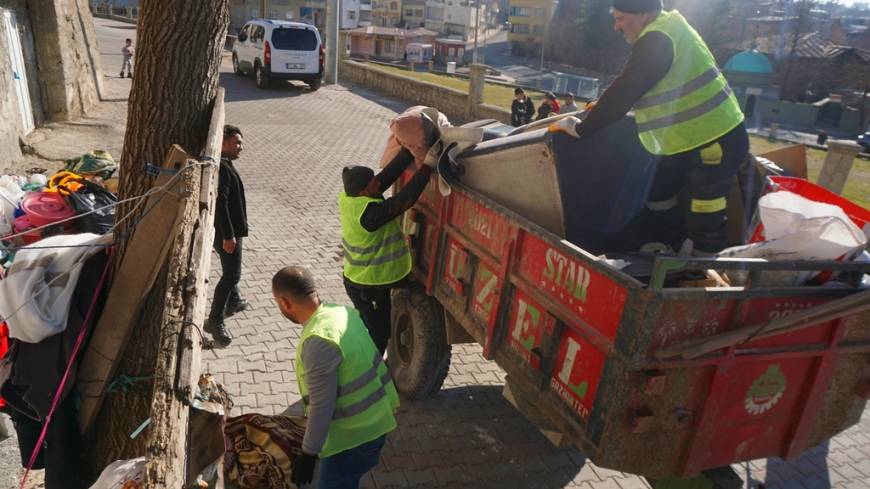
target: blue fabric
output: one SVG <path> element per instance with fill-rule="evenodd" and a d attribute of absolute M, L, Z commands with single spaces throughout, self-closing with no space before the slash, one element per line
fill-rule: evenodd
<path fill-rule="evenodd" d="M 320 459 L 319 466 L 319 480 L 318 489 L 358 489 L 361 478 L 379 463 L 380 454 L 385 443 L 386 435 L 382 436 L 372 441 L 329 457 Z"/>

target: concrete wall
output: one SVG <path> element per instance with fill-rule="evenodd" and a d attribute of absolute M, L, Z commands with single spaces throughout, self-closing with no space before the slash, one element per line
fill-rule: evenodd
<path fill-rule="evenodd" d="M 21 127 L 18 104 L 13 84 L 13 72 L 11 63 L 7 54 L 10 49 L 6 37 L 5 23 L 0 20 L 0 167 L 4 167 L 14 159 L 21 155 L 18 142 L 18 138 L 21 132 Z M 0 9 L 0 15 L 4 10 Z"/>
<path fill-rule="evenodd" d="M 87 0 L 32 0 L 27 3 L 36 46 L 37 64 L 39 71 L 39 82 L 45 116 L 49 120 L 69 120 L 84 116 L 99 100 L 100 87 L 102 80 L 99 55 L 93 23 Z"/>
<path fill-rule="evenodd" d="M 342 79 L 371 90 L 386 94 L 412 105 L 422 105 L 435 107 L 444 114 L 454 123 L 468 122 L 472 119 L 467 110 L 467 93 L 387 72 L 360 62 L 344 60 L 339 69 L 339 75 Z"/>
<path fill-rule="evenodd" d="M 339 78 L 374 91 L 397 98 L 411 105 L 423 105 L 435 107 L 449 118 L 454 125 L 481 119 L 495 119 L 507 124 L 510 124 L 510 112 L 500 107 L 486 104 L 480 104 L 469 108 L 469 97 L 468 93 L 403 76 L 382 70 L 373 65 L 350 60 L 343 60 L 339 70 Z"/>

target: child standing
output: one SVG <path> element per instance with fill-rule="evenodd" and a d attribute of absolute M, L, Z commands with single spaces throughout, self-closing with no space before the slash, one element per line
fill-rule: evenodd
<path fill-rule="evenodd" d="M 132 79 L 133 62 L 134 52 L 135 52 L 132 39 L 128 38 L 125 42 L 125 46 L 122 48 L 123 60 L 124 60 L 120 74 L 120 77 L 123 78 L 125 69 L 126 69 L 128 78 Z"/>

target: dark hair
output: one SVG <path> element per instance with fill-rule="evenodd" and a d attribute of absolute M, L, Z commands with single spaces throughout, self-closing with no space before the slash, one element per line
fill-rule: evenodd
<path fill-rule="evenodd" d="M 524 90 L 522 88 L 518 87 L 516 87 L 514 93 L 515 95 L 524 94 Z"/>
<path fill-rule="evenodd" d="M 317 297 L 317 290 L 314 278 L 308 270 L 299 266 L 289 266 L 280 270 L 273 276 L 272 283 L 273 291 L 282 296 L 288 296 L 295 300 L 303 300 L 309 298 Z"/>
<path fill-rule="evenodd" d="M 545 95 L 546 98 L 550 100 L 556 100 L 556 98 L 553 92 L 547 92 Z"/>
<path fill-rule="evenodd" d="M 132 39 L 130 38 L 128 38 L 124 41 L 128 42 L 132 42 Z"/>
<path fill-rule="evenodd" d="M 228 138 L 232 137 L 236 135 L 243 136 L 242 131 L 237 127 L 233 125 L 224 125 L 224 130 L 223 137 Z"/>
<path fill-rule="evenodd" d="M 575 98 L 575 97 L 574 93 L 570 92 L 569 91 L 566 95 L 566 98 L 570 97 L 571 98 Z"/>

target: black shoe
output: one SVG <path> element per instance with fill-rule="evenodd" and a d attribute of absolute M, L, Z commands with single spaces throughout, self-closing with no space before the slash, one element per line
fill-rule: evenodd
<path fill-rule="evenodd" d="M 223 321 L 217 321 L 209 319 L 205 321 L 204 331 L 212 335 L 216 344 L 222 347 L 226 347 L 231 343 L 233 338 Z"/>
<path fill-rule="evenodd" d="M 119 76 L 120 78 L 124 78 L 124 72 L 122 71 Z"/>
<path fill-rule="evenodd" d="M 127 76 L 127 78 L 132 79 L 133 77 L 132 73 L 128 73 Z"/>
<path fill-rule="evenodd" d="M 238 313 L 251 309 L 251 305 L 248 301 L 244 299 L 240 299 L 236 304 L 227 304 L 224 314 L 224 318 L 230 317 Z"/>

